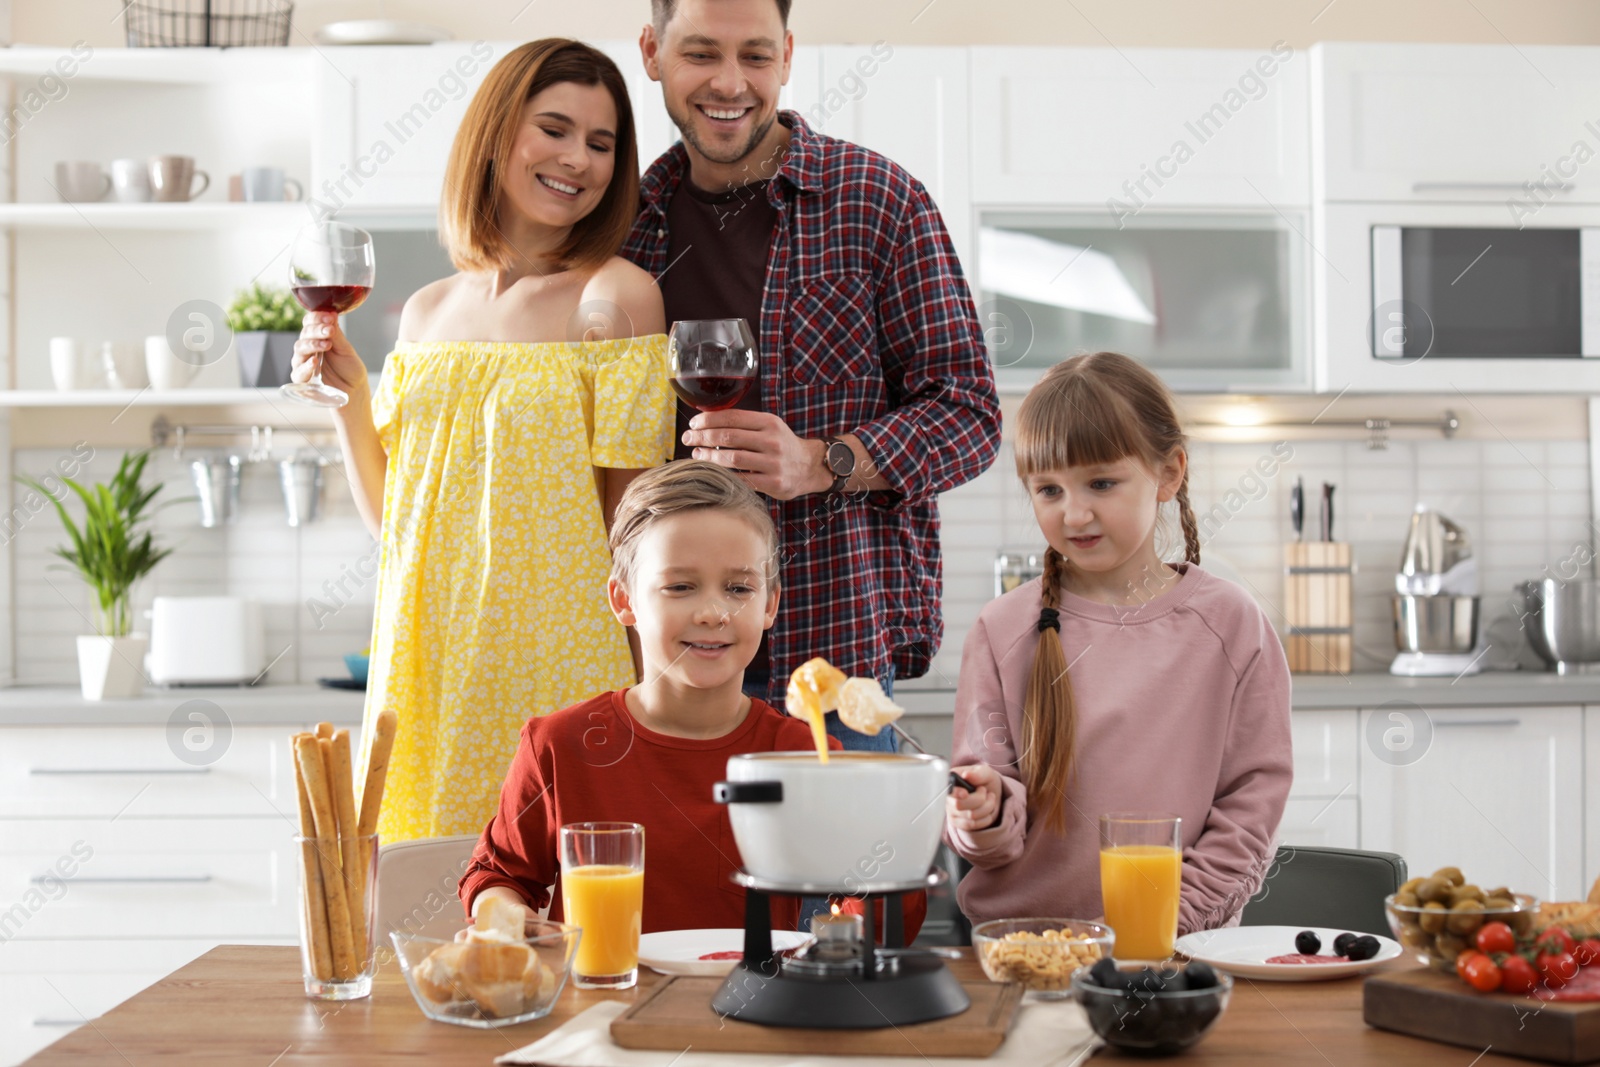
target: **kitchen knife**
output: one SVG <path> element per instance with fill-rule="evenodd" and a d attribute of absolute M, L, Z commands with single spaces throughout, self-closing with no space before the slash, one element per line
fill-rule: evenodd
<path fill-rule="evenodd" d="M 1334 519 L 1333 504 L 1333 495 L 1335 488 L 1334 484 L 1323 482 L 1322 489 L 1320 524 L 1321 541 L 1330 542 L 1334 540 L 1332 536 Z"/>
<path fill-rule="evenodd" d="M 1298 477 L 1291 491 L 1290 516 L 1293 530 L 1297 541 L 1303 541 L 1304 503 L 1304 497 L 1303 480 Z"/>

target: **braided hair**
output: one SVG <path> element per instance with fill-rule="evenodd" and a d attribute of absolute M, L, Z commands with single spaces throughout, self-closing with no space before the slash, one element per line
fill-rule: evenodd
<path fill-rule="evenodd" d="M 1151 371 L 1131 358 L 1116 353 L 1103 352 L 1071 358 L 1051 368 L 1025 398 L 1018 415 L 1015 448 L 1018 477 L 1078 465 L 1109 464 L 1133 455 L 1153 471 L 1161 468 L 1187 447 L 1169 391 Z M 1052 547 L 1045 553 L 1036 652 L 1025 699 L 1019 760 L 1030 806 L 1048 828 L 1061 833 L 1065 828 L 1064 804 L 1075 761 L 1076 708 L 1059 619 L 1061 592 L 1069 561 Z M 1187 562 L 1200 563 L 1200 537 L 1188 493 L 1187 463 L 1175 498 Z"/>

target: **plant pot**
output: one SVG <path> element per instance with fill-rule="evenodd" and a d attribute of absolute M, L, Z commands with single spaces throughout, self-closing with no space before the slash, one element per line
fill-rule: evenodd
<path fill-rule="evenodd" d="M 247 331 L 235 334 L 234 340 L 238 352 L 242 387 L 251 388 L 273 388 L 289 383 L 294 344 L 300 335 L 296 332 L 278 331 Z"/>
<path fill-rule="evenodd" d="M 143 695 L 145 685 L 144 660 L 149 641 L 145 634 L 115 638 L 94 635 L 77 637 L 81 689 L 83 697 L 88 700 L 129 699 Z"/>

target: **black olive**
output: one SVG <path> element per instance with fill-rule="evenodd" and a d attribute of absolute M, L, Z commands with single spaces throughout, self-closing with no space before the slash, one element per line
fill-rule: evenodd
<path fill-rule="evenodd" d="M 1351 942 L 1346 953 L 1347 958 L 1353 961 L 1360 961 L 1373 958 L 1379 951 L 1379 941 L 1371 935 L 1364 935 Z"/>
<path fill-rule="evenodd" d="M 1096 962 L 1090 969 L 1089 976 L 1092 983 L 1098 987 L 1110 990 L 1122 990 L 1127 988 L 1127 981 L 1122 972 L 1118 970 L 1113 959 L 1106 957 Z"/>
<path fill-rule="evenodd" d="M 1189 990 L 1209 989 L 1218 985 L 1217 975 L 1211 966 L 1201 961 L 1191 961 L 1184 970 L 1184 978 Z"/>
<path fill-rule="evenodd" d="M 1358 935 L 1347 932 L 1338 935 L 1333 942 L 1334 950 L 1337 955 L 1348 957 L 1350 944 L 1358 939 Z"/>
<path fill-rule="evenodd" d="M 1164 985 L 1161 975 L 1154 969 L 1145 967 L 1129 976 L 1129 986 L 1135 993 L 1157 993 L 1163 991 Z"/>
<path fill-rule="evenodd" d="M 1297 934 L 1295 940 L 1296 951 L 1301 954 L 1312 955 L 1318 954 L 1321 948 L 1321 940 L 1315 933 L 1309 930 L 1304 930 Z"/>
<path fill-rule="evenodd" d="M 1168 963 L 1159 969 L 1158 974 L 1161 984 L 1160 988 L 1165 992 L 1180 992 L 1188 989 L 1188 984 L 1183 971 L 1176 966 Z"/>

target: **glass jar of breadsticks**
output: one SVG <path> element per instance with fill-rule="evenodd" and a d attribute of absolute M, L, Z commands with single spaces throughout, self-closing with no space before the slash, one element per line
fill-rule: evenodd
<path fill-rule="evenodd" d="M 395 727 L 395 714 L 387 711 L 378 715 L 359 797 L 356 792 L 349 731 L 322 722 L 314 732 L 295 733 L 291 742 L 297 789 L 301 834 L 295 838 L 300 870 L 300 920 L 304 989 L 312 999 L 347 1000 L 369 996 L 376 967 L 377 843 L 376 827 Z"/>

